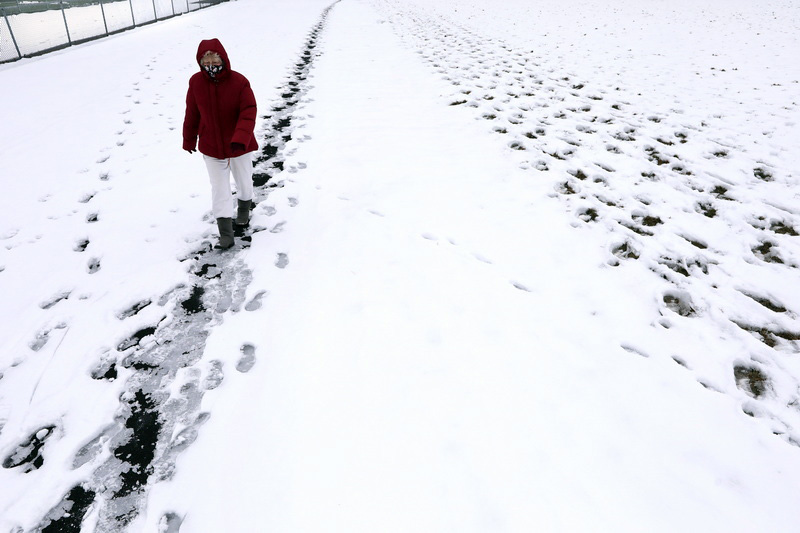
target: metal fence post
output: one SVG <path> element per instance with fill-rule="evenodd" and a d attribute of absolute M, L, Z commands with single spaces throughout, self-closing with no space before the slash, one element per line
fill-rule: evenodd
<path fill-rule="evenodd" d="M 65 28 L 67 35 L 69 44 L 71 45 L 72 43 L 68 25 L 65 13 L 64 5 L 63 0 L 58 1 L 60 4 L 62 15 L 64 22 Z"/>
<path fill-rule="evenodd" d="M 15 38 L 13 30 L 9 21 L 4 7 L 0 7 L 7 26 L 11 35 L 12 41 L 14 45 L 18 58 L 22 58 L 22 56 Z"/>
<path fill-rule="evenodd" d="M 108 29 L 104 8 L 104 0 L 100 0 L 100 6 L 104 24 L 105 34 L 108 35 Z"/>
<path fill-rule="evenodd" d="M 174 0 L 170 0 L 170 2 L 172 10 L 172 15 L 174 18 L 175 14 Z"/>
<path fill-rule="evenodd" d="M 153 9 L 154 15 L 154 21 L 158 21 L 158 17 L 156 7 L 155 0 L 152 0 Z"/>
<path fill-rule="evenodd" d="M 135 16 L 132 4 L 132 0 L 129 0 L 129 4 L 131 13 L 132 21 L 132 27 L 135 27 L 136 25 Z"/>

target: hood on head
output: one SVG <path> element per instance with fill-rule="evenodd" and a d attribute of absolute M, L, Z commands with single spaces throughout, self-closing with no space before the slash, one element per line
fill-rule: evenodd
<path fill-rule="evenodd" d="M 218 39 L 215 38 L 201 41 L 199 45 L 196 57 L 199 66 L 203 56 L 208 50 L 219 54 L 223 62 L 225 70 L 230 70 L 231 66 L 228 56 L 222 44 Z"/>

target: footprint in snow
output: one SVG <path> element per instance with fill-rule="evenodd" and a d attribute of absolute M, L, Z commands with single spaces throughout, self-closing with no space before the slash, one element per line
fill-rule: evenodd
<path fill-rule="evenodd" d="M 179 533 L 182 523 L 182 518 L 176 513 L 172 512 L 168 512 L 163 515 L 159 522 L 159 533 Z"/>
<path fill-rule="evenodd" d="M 250 371 L 254 365 L 256 360 L 255 355 L 255 346 L 246 343 L 241 346 L 240 350 L 242 354 L 236 365 L 237 371 L 244 373 L 246 373 Z"/>
<path fill-rule="evenodd" d="M 493 264 L 491 260 L 488 259 L 482 255 L 477 253 L 472 253 L 473 257 L 479 261 L 488 264 Z"/>
<path fill-rule="evenodd" d="M 765 262 L 770 263 L 784 264 L 785 263 L 778 249 L 777 243 L 767 240 L 763 240 L 758 242 L 760 244 L 751 248 L 754 255 L 759 259 Z"/>
<path fill-rule="evenodd" d="M 136 315 L 143 309 L 151 304 L 152 300 L 148 299 L 144 299 L 133 304 L 121 311 L 116 315 L 119 320 L 124 320 L 131 317 Z"/>
<path fill-rule="evenodd" d="M 0 234 L 0 240 L 6 240 L 10 239 L 14 237 L 18 234 L 19 230 L 20 229 L 14 228 L 9 230 L 8 230 L 2 234 Z"/>
<path fill-rule="evenodd" d="M 93 274 L 100 270 L 101 266 L 99 258 L 93 258 L 91 259 L 90 259 L 87 266 L 87 270 L 89 274 Z"/>
<path fill-rule="evenodd" d="M 61 301 L 67 299 L 71 295 L 71 291 L 63 291 L 54 295 L 47 300 L 39 304 L 39 308 L 46 310 L 51 308 L 57 304 Z"/>
<path fill-rule="evenodd" d="M 87 193 L 85 194 L 79 199 L 79 203 L 87 203 L 92 200 L 96 193 L 97 192 L 90 192 L 92 193 Z"/>
<path fill-rule="evenodd" d="M 56 425 L 49 425 L 39 429 L 29 436 L 27 440 L 17 445 L 16 449 L 9 455 L 5 457 L 2 464 L 3 468 L 9 469 L 23 466 L 23 472 L 27 473 L 40 468 L 44 463 L 44 458 L 42 454 L 42 449 L 45 443 L 54 433 Z"/>
<path fill-rule="evenodd" d="M 203 386 L 204 390 L 212 390 L 217 388 L 222 382 L 224 378 L 223 363 L 218 360 L 212 360 L 209 364 L 209 369 L 203 382 Z"/>
<path fill-rule="evenodd" d="M 259 291 L 250 301 L 245 304 L 245 311 L 254 311 L 260 309 L 262 306 L 262 300 L 265 295 L 267 295 L 267 291 Z"/>
<path fill-rule="evenodd" d="M 526 292 L 533 292 L 529 288 L 521 283 L 513 281 L 512 280 L 512 285 L 519 290 Z"/>
<path fill-rule="evenodd" d="M 275 266 L 281 269 L 284 269 L 289 263 L 289 259 L 287 254 L 283 253 L 278 253 L 277 258 L 275 264 Z"/>
<path fill-rule="evenodd" d="M 33 351 L 38 352 L 41 348 L 45 346 L 49 340 L 50 330 L 38 332 L 35 337 L 29 344 L 29 348 Z"/>
<path fill-rule="evenodd" d="M 637 355 L 644 358 L 648 358 L 650 357 L 647 353 L 640 349 L 636 347 L 627 344 L 623 344 L 619 346 L 627 352 Z"/>
<path fill-rule="evenodd" d="M 158 328 L 158 324 L 142 328 L 137 331 L 127 338 L 118 343 L 116 350 L 119 352 L 123 352 L 135 346 L 140 346 L 143 342 L 148 343 L 152 340 Z"/>
<path fill-rule="evenodd" d="M 113 436 L 113 426 L 108 426 L 80 448 L 73 457 L 72 462 L 72 468 L 76 469 L 93 460 L 99 456 L 102 452 L 104 443 L 109 441 Z"/>
<path fill-rule="evenodd" d="M 90 374 L 91 378 L 97 380 L 106 380 L 112 382 L 116 380 L 118 376 L 116 359 L 107 354 L 95 365 Z"/>
<path fill-rule="evenodd" d="M 50 333 L 54 330 L 61 329 L 65 329 L 68 325 L 65 323 L 58 323 L 55 327 L 48 329 L 44 329 L 38 332 L 32 341 L 30 341 L 28 345 L 31 350 L 37 352 L 41 350 L 48 342 L 50 337 Z"/>

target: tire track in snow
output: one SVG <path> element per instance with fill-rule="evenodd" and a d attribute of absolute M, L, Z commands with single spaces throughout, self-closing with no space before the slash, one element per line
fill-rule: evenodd
<path fill-rule="evenodd" d="M 93 379 L 113 381 L 125 377 L 125 386 L 115 418 L 85 443 L 73 457 L 72 468 L 79 468 L 91 463 L 94 472 L 90 478 L 74 486 L 49 510 L 33 532 L 79 532 L 83 526 L 92 525 L 95 532 L 122 532 L 136 519 L 145 503 L 150 485 L 173 476 L 176 457 L 196 440 L 200 427 L 211 417 L 210 413 L 199 411 L 205 391 L 216 389 L 224 379 L 224 363 L 217 359 L 208 360 L 205 373 L 200 364 L 211 329 L 223 321 L 225 313 L 250 312 L 260 309 L 266 291 L 260 291 L 246 302 L 246 293 L 253 275 L 237 251 L 249 247 L 253 233 L 267 229 L 255 226 L 236 231 L 242 245 L 223 252 L 215 251 L 207 241 L 180 261 L 186 261 L 194 279 L 157 296 L 134 303 L 118 313 L 118 320 L 129 320 L 145 309 L 163 308 L 161 319 L 144 327 L 139 327 L 102 356 L 92 371 Z M 297 167 L 284 168 L 286 145 L 294 133 L 293 122 L 298 105 L 308 89 L 308 74 L 314 59 L 320 55 L 317 46 L 329 13 L 338 1 L 323 11 L 320 20 L 311 30 L 300 56 L 270 113 L 263 116 L 262 149 L 254 164 L 255 201 L 260 202 L 268 197 L 271 188 L 283 186 L 276 178 L 283 171 L 296 172 Z M 38 469 L 46 460 L 46 442 L 59 428 L 55 424 L 38 428 L 2 460 L 5 468 Z M 235 368 L 245 374 L 257 363 L 257 346 L 243 341 Z M 161 529 L 173 532 L 179 531 L 182 519 L 176 513 L 166 513 L 161 519 Z M 71 295 L 65 290 L 42 303 L 42 309 L 50 309 Z M 276 268 L 286 268 L 290 262 L 287 254 L 277 254 Z M 81 238 L 74 249 L 82 253 L 89 244 L 88 238 Z M 32 342 L 47 343 L 49 329 Z M 275 233 L 281 231 L 285 223 L 281 221 L 268 231 Z M 275 213 L 274 207 L 265 206 L 262 210 L 268 217 Z M 96 163 L 101 166 L 112 156 L 103 156 Z M 82 202 L 87 203 L 95 196 L 93 191 Z M 290 206 L 297 205 L 298 199 L 290 198 Z M 100 173 L 101 182 L 110 176 Z"/>
<path fill-rule="evenodd" d="M 683 331 L 714 330 L 736 350 L 729 358 L 729 373 L 711 378 L 693 369 L 692 356 L 677 350 L 671 359 L 691 371 L 701 386 L 737 397 L 746 415 L 762 417 L 776 435 L 800 447 L 800 417 L 798 413 L 800 382 L 790 373 L 788 356 L 800 351 L 800 309 L 792 309 L 780 299 L 781 280 L 796 279 L 800 263 L 800 212 L 787 202 L 799 176 L 776 156 L 782 151 L 770 144 L 769 137 L 729 129 L 724 114 L 711 108 L 705 118 L 686 116 L 679 103 L 668 109 L 649 110 L 640 106 L 628 88 L 576 76 L 559 63 L 549 63 L 545 51 L 518 49 L 477 30 L 395 0 L 371 0 L 399 35 L 453 90 L 446 103 L 488 123 L 490 131 L 506 140 L 510 155 L 536 179 L 552 182 L 552 194 L 574 218 L 575 230 L 593 231 L 609 250 L 606 267 L 647 269 L 662 287 L 658 300 L 659 314 L 651 322 L 656 338 L 669 338 L 671 327 Z M 621 347 L 630 353 L 647 356 L 648 350 L 625 343 Z"/>

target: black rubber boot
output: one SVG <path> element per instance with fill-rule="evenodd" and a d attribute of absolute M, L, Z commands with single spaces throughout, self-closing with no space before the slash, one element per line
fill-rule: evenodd
<path fill-rule="evenodd" d="M 249 225 L 250 214 L 250 210 L 253 208 L 253 204 L 252 200 L 237 200 L 238 209 L 237 210 L 237 216 L 235 222 L 236 226 L 245 226 Z"/>
<path fill-rule="evenodd" d="M 215 248 L 224 250 L 231 248 L 234 244 L 233 218 L 216 218 L 219 232 L 219 242 L 215 246 Z"/>

